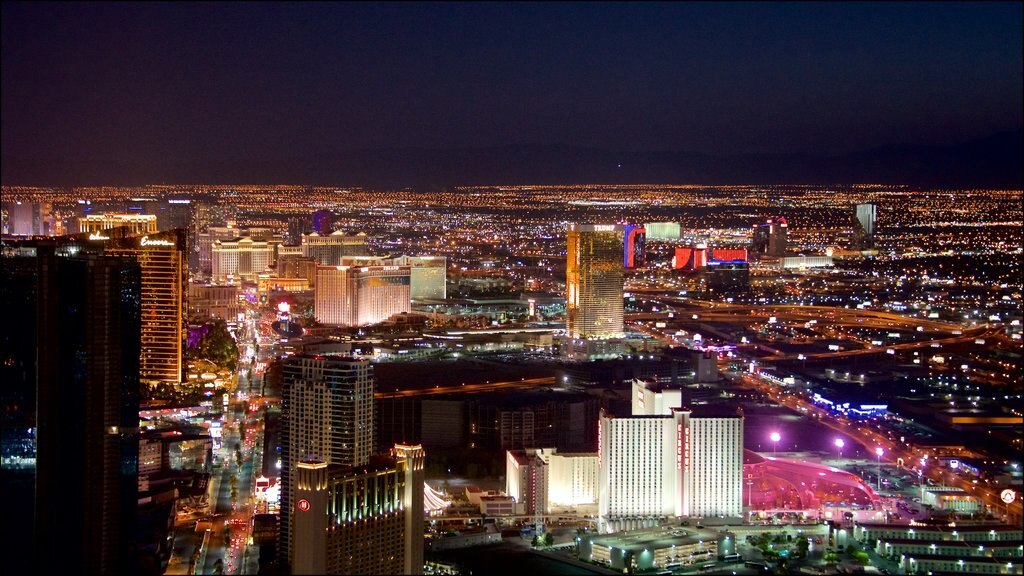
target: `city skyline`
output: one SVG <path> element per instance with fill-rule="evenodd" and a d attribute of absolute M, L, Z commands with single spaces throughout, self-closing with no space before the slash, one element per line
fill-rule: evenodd
<path fill-rule="evenodd" d="M 6 3 L 2 4 L 2 124 L 0 132 L 0 300 L 9 319 L 0 335 L 0 460 L 10 528 L 1 541 L 7 571 L 164 576 L 278 574 L 769 574 L 1024 574 L 1024 213 L 1024 7 L 1019 3 Z"/>

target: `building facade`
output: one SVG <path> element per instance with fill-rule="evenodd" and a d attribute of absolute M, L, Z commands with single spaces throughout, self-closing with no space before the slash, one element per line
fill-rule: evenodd
<path fill-rule="evenodd" d="M 328 325 L 357 326 L 380 323 L 395 314 L 411 311 L 411 272 L 409 266 L 330 266 L 317 268 L 315 299 L 315 314 L 318 322 Z"/>
<path fill-rule="evenodd" d="M 644 414 L 617 418 L 603 411 L 599 420 L 599 515 L 604 519 L 677 516 L 718 516 L 738 517 L 742 515 L 743 453 L 743 419 L 741 414 L 712 414 L 694 415 L 689 409 L 674 407 L 668 398 L 650 398 L 643 386 L 634 385 L 634 406 L 640 406 Z M 650 488 L 636 491 L 639 484 Z M 638 389 L 646 398 L 636 397 Z M 658 414 L 650 414 L 657 409 L 662 411 Z"/>
<path fill-rule="evenodd" d="M 158 230 L 157 219 L 156 215 L 136 214 L 118 214 L 108 213 L 102 214 L 87 215 L 79 218 L 79 233 L 97 234 L 105 230 L 122 227 L 127 227 L 132 234 L 140 235 L 155 234 Z"/>
<path fill-rule="evenodd" d="M 142 278 L 142 309 L 143 319 L 141 337 L 140 378 L 145 382 L 163 382 L 178 383 L 183 381 L 185 368 L 184 356 L 187 339 L 186 323 L 187 319 L 188 270 L 185 232 L 182 228 L 158 233 L 114 238 L 103 241 L 103 250 L 106 254 L 131 258 L 140 263 Z"/>
<path fill-rule="evenodd" d="M 367 463 L 374 451 L 374 382 L 370 361 L 352 358 L 307 356 L 296 355 L 288 359 L 283 368 L 281 465 L 281 527 L 280 552 L 282 558 L 292 561 L 291 550 L 293 542 L 291 531 L 294 508 L 294 476 L 298 462 L 316 460 L 328 464 L 361 466 Z"/>
<path fill-rule="evenodd" d="M 301 235 L 302 256 L 316 259 L 320 266 L 335 266 L 342 265 L 342 258 L 346 256 L 357 256 L 368 255 L 365 232 L 349 235 L 339 230 L 328 234 L 323 234 L 316 232 Z"/>
<path fill-rule="evenodd" d="M 211 278 L 213 282 L 223 284 L 241 281 L 255 282 L 259 274 L 267 270 L 273 260 L 273 248 L 266 240 L 254 240 L 248 237 L 231 240 L 215 240 L 212 245 L 212 271 Z"/>
<path fill-rule="evenodd" d="M 143 283 L 139 264 L 129 259 L 96 255 L 62 257 L 50 252 L 38 255 L 38 297 L 37 368 L 38 400 L 34 569 L 41 573 L 109 574 L 137 572 L 135 539 L 138 498 L 140 326 L 142 322 Z"/>
<path fill-rule="evenodd" d="M 621 338 L 624 334 L 623 325 L 623 277 L 624 225 L 587 225 L 571 224 L 568 231 L 566 283 L 566 326 L 569 337 L 575 339 L 604 339 Z"/>
<path fill-rule="evenodd" d="M 375 457 L 365 464 L 358 466 L 330 465 L 317 459 L 300 462 L 296 465 L 295 485 L 293 574 L 423 574 L 423 468 L 424 452 L 420 446 L 397 445 L 388 457 Z"/>

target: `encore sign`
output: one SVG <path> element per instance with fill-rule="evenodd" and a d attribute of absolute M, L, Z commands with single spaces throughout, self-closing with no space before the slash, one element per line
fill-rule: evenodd
<path fill-rule="evenodd" d="M 147 236 L 143 236 L 140 241 L 140 246 L 175 246 L 174 242 L 169 241 L 167 240 L 151 239 Z"/>
<path fill-rule="evenodd" d="M 299 499 L 297 505 L 299 510 L 304 512 L 309 510 L 311 506 L 309 501 L 306 499 Z"/>

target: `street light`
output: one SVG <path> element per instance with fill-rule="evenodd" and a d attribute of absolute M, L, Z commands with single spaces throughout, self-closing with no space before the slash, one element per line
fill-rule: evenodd
<path fill-rule="evenodd" d="M 876 447 L 875 451 L 877 458 L 878 465 L 877 466 L 877 490 L 880 491 L 881 480 L 880 475 L 880 460 L 882 455 L 884 451 L 882 447 Z"/>
<path fill-rule="evenodd" d="M 773 457 L 776 457 L 777 443 L 781 440 L 781 435 L 777 432 L 771 432 L 770 438 L 773 443 Z"/>
<path fill-rule="evenodd" d="M 844 440 L 841 438 L 837 438 L 834 443 L 838 450 L 838 457 L 841 461 L 841 456 L 842 450 L 845 444 Z"/>

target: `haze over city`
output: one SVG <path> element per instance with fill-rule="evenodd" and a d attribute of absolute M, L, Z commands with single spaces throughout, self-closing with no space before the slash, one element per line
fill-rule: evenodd
<path fill-rule="evenodd" d="M 2 4 L 0 288 L 0 455 L 8 517 L 2 554 L 11 573 L 166 574 L 1022 574 L 1022 336 L 1024 52 L 1021 3 L 6 3 Z"/>

